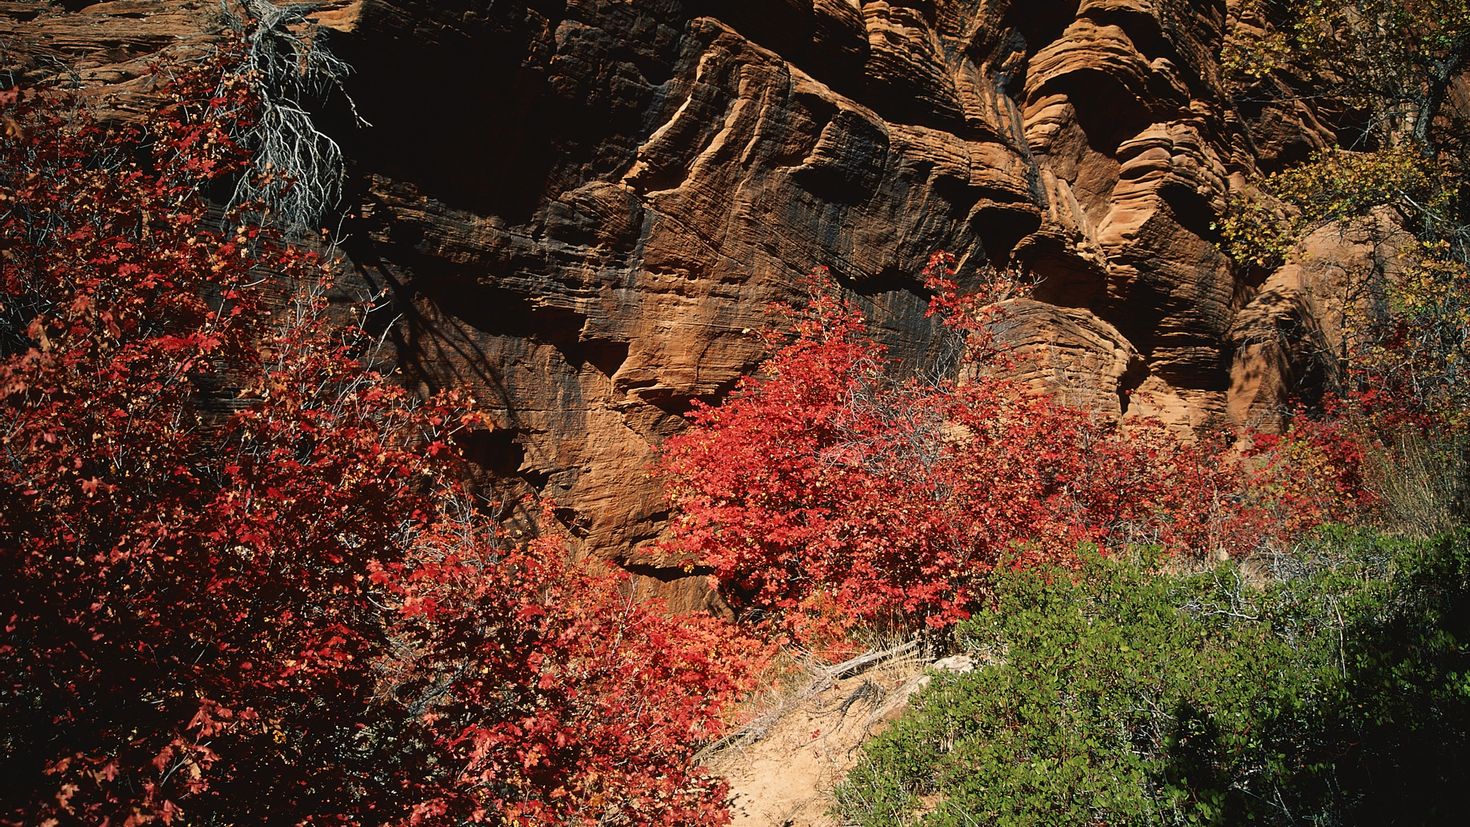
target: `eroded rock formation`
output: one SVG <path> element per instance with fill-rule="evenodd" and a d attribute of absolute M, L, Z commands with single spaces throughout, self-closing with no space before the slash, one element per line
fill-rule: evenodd
<path fill-rule="evenodd" d="M 1292 403 L 1292 390 L 1321 388 L 1338 369 L 1339 360 L 1345 358 L 1344 339 L 1351 331 L 1350 317 L 1367 318 L 1382 294 L 1372 288 L 1404 267 L 1402 252 L 1412 242 L 1399 217 L 1389 208 L 1378 208 L 1366 216 L 1327 223 L 1297 242 L 1285 264 L 1269 274 L 1249 303 L 1237 313 L 1230 334 L 1232 349 L 1230 419 L 1253 428 L 1269 428 Z"/>
<path fill-rule="evenodd" d="M 1269 295 L 1303 295 L 1287 275 L 1259 287 L 1236 272 L 1212 229 L 1230 191 L 1256 169 L 1323 142 L 1309 111 L 1284 106 L 1243 115 L 1230 106 L 1216 67 L 1228 3 L 1181 0 L 577 0 L 506 3 L 453 0 L 364 0 L 324 4 L 332 47 L 358 69 L 349 87 L 369 128 L 355 130 L 341 113 L 323 115 L 352 160 L 347 249 L 362 278 L 394 288 L 405 311 L 401 354 L 430 384 L 470 386 L 491 405 L 499 428 L 473 448 L 489 470 L 552 495 L 589 547 L 659 580 L 682 576 L 647 553 L 665 514 L 646 462 L 694 401 L 727 393 L 761 355 L 750 330 L 767 324 L 766 305 L 788 297 L 813 265 L 827 265 L 865 304 L 897 356 L 916 364 L 938 346 L 917 273 L 934 250 L 956 253 L 963 281 L 988 263 L 1019 262 L 1044 280 L 1013 328 L 1028 346 L 1050 350 L 1051 380 L 1102 414 L 1159 415 L 1184 427 L 1259 421 L 1280 398 L 1290 354 L 1264 353 L 1260 331 L 1277 323 Z M 0 2 L 0 33 L 32 72 L 62 61 L 125 112 L 150 54 L 196 45 L 216 7 L 210 2 L 147 0 L 56 4 Z"/>

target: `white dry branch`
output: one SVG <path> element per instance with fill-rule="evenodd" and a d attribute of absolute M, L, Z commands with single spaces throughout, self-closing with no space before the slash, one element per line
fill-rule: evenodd
<path fill-rule="evenodd" d="M 298 3 L 278 6 L 268 0 L 241 0 L 237 8 L 222 2 L 225 24 L 241 33 L 245 43 L 245 58 L 224 83 L 243 77 L 253 88 L 259 103 L 258 120 L 242 138 L 252 157 L 251 168 L 239 177 L 228 207 L 251 205 L 260 212 L 258 218 L 291 233 L 315 233 L 341 200 L 345 175 L 344 155 L 339 144 L 317 127 L 309 107 L 339 93 L 359 125 L 366 125 L 342 85 L 353 69 L 327 49 L 318 30 L 308 15 L 318 7 L 318 3 Z"/>
<path fill-rule="evenodd" d="M 808 679 L 797 689 L 781 698 L 768 709 L 744 725 L 705 747 L 696 756 L 696 761 L 707 762 L 718 754 L 761 740 L 781 718 L 802 704 L 830 688 L 838 681 L 892 661 L 916 655 L 921 652 L 919 639 L 912 639 L 881 649 L 873 649 L 835 665 L 811 664 L 808 668 Z"/>

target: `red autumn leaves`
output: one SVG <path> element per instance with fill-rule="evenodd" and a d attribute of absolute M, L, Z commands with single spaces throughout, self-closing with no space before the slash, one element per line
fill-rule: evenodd
<path fill-rule="evenodd" d="M 424 402 L 375 370 L 376 346 L 356 308 L 328 306 L 333 263 L 234 213 L 221 220 L 201 194 L 222 176 L 244 171 L 236 138 L 251 127 L 252 94 L 226 53 L 176 75 L 161 91 L 168 104 L 139 127 L 93 124 L 66 98 L 38 92 L 11 100 L 4 115 L 20 127 L 0 139 L 0 393 L 0 579 L 8 587 L 0 646 L 0 823 L 287 823 L 714 824 L 726 821 L 721 784 L 693 766 L 694 752 L 723 727 L 725 706 L 748 681 L 752 662 L 742 637 L 716 619 L 676 617 L 629 595 L 626 579 L 574 560 L 554 536 L 527 545 L 504 540 L 464 487 L 456 434 L 486 425 L 467 400 L 449 394 Z"/>
<path fill-rule="evenodd" d="M 923 383 L 892 378 L 861 317 L 831 293 L 819 292 L 754 377 L 720 407 L 696 407 L 689 430 L 669 443 L 661 469 L 675 508 L 670 549 L 704 563 L 747 626 L 670 614 L 630 593 L 626 579 L 574 559 L 556 536 L 512 543 L 476 507 L 456 440 L 488 423 L 468 399 L 450 393 L 422 401 L 373 367 L 380 361 L 363 307 L 331 305 L 333 262 L 245 219 L 253 204 L 220 219 L 202 194 L 230 175 L 249 174 L 240 145 L 258 104 L 228 49 L 164 85 L 165 106 L 138 127 L 93 124 L 66 99 L 39 92 L 0 100 L 0 216 L 0 578 L 11 590 L 0 615 L 0 823 L 258 823 L 723 824 L 725 787 L 695 765 L 696 749 L 718 735 L 763 659 L 750 630 L 832 638 L 863 628 L 902 632 L 945 628 L 985 605 L 986 574 L 995 567 L 1070 558 L 1079 544 L 1157 543 L 1167 550 L 1238 554 L 1275 530 L 1243 464 L 1147 422 L 1122 427 L 984 372 L 972 381 Z M 961 300 L 940 259 L 931 275 L 936 307 L 970 338 L 971 356 L 997 358 L 980 306 L 1005 295 L 1009 283 Z"/>
<path fill-rule="evenodd" d="M 1159 545 L 1168 553 L 1239 554 L 1266 541 L 1276 526 L 1263 504 L 1248 497 L 1253 473 L 1223 446 L 1215 450 L 1151 422 L 1120 422 L 1060 403 L 989 370 L 966 382 L 894 379 L 858 312 L 821 283 L 797 321 L 795 338 L 780 347 L 734 395 L 718 407 L 696 406 L 692 428 L 669 442 L 662 470 L 677 509 L 671 550 L 714 566 L 714 577 L 738 611 L 799 633 L 816 622 L 827 628 L 879 627 L 897 631 L 946 627 L 983 605 L 987 573 L 995 566 L 1071 560 L 1080 543 L 1115 550 L 1129 544 Z M 969 338 L 969 349 L 994 365 L 1008 357 L 988 332 L 996 310 L 990 302 L 1016 286 L 1002 277 L 977 297 L 959 297 L 941 255 L 931 265 L 932 309 Z"/>

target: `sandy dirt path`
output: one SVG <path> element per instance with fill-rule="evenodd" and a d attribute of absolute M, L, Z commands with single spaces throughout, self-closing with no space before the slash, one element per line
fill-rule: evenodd
<path fill-rule="evenodd" d="M 923 663 L 911 655 L 888 659 L 860 673 L 830 681 L 817 678 L 773 704 L 771 710 L 751 728 L 756 738 L 721 750 L 707 761 L 711 769 L 729 781 L 733 797 L 734 827 L 842 827 L 830 813 L 832 791 L 861 756 L 861 745 L 895 717 L 922 681 Z"/>

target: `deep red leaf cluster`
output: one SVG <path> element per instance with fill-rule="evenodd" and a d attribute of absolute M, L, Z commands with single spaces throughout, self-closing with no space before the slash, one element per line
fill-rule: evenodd
<path fill-rule="evenodd" d="M 8 98 L 0 154 L 0 574 L 7 595 L 0 618 L 0 824 L 276 823 L 717 824 L 726 820 L 722 786 L 693 768 L 694 751 L 720 730 L 724 706 L 749 677 L 751 647 L 715 620 L 677 618 L 629 597 L 624 580 L 571 559 L 554 538 L 520 546 L 499 535 L 462 486 L 457 433 L 487 425 L 468 400 L 446 395 L 424 402 L 372 368 L 374 340 L 347 310 L 327 308 L 332 262 L 238 216 L 213 213 L 203 194 L 244 165 L 233 137 L 249 127 L 254 104 L 227 51 L 175 75 L 161 91 L 168 105 L 138 127 L 98 125 L 68 98 L 37 92 Z"/>
<path fill-rule="evenodd" d="M 818 290 L 800 313 L 792 340 L 781 346 L 724 404 L 695 406 L 691 429 L 669 442 L 661 467 L 677 512 L 670 552 L 714 566 L 714 580 L 736 608 L 756 618 L 776 618 L 790 630 L 843 616 L 849 625 L 900 630 L 949 626 L 982 604 L 988 572 L 996 566 L 1070 560 L 1081 543 L 1114 550 L 1126 544 L 1156 544 L 1171 552 L 1236 555 L 1260 542 L 1267 516 L 1245 500 L 1248 472 L 1227 454 L 1148 422 L 1121 423 L 1064 404 L 986 369 L 965 382 L 896 380 L 860 314 L 831 291 Z M 931 266 L 934 307 L 970 338 L 971 356 L 994 363 L 1012 358 L 991 335 L 995 299 L 1011 294 L 1016 285 L 991 281 L 979 295 L 958 296 L 942 255 Z"/>

